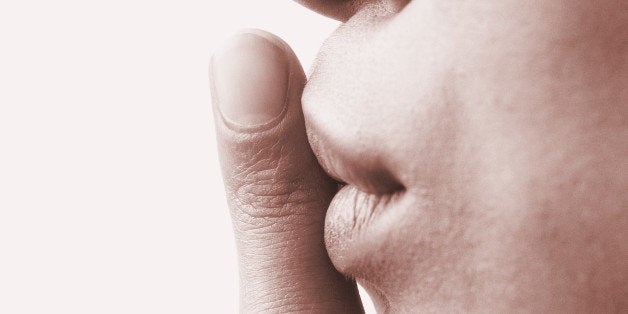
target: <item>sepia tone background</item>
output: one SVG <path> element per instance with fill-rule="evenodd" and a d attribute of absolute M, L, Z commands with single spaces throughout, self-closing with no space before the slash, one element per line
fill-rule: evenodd
<path fill-rule="evenodd" d="M 83 1 L 74 0 L 25 0 L 0 2 L 0 214 L 0 313 L 200 313 L 237 311 L 237 268 L 234 245 L 219 173 L 211 119 L 207 69 L 210 54 L 230 34 L 243 27 L 263 28 L 280 36 L 292 45 L 307 70 L 323 40 L 339 23 L 314 14 L 291 1 L 137 0 Z"/>

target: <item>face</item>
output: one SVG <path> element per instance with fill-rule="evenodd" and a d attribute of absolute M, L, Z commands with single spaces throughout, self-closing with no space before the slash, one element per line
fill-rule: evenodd
<path fill-rule="evenodd" d="M 613 304 L 627 298 L 628 262 L 628 246 L 619 240 L 628 238 L 627 196 L 628 114 L 628 67 L 627 32 L 617 3 L 602 4 L 586 1 L 303 1 L 306 6 L 344 22 L 322 47 L 302 99 L 310 142 L 321 164 L 330 175 L 346 184 L 337 194 L 328 210 L 325 229 L 327 249 L 336 268 L 365 286 L 379 308 L 400 311 L 491 307 L 496 310 L 516 307 L 551 310 L 553 306 L 589 308 L 592 301 Z M 558 303 L 550 291 L 565 291 Z"/>

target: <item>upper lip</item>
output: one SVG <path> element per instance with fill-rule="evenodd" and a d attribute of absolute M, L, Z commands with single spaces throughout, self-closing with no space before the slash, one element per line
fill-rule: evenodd
<path fill-rule="evenodd" d="M 355 185 L 358 189 L 366 193 L 378 195 L 395 193 L 404 189 L 403 185 L 386 169 L 381 161 L 377 156 L 365 154 L 353 151 L 346 147 L 342 147 L 329 136 L 325 135 L 324 131 L 316 128 L 312 123 L 308 123 L 308 136 L 310 143 L 315 155 L 322 167 L 329 176 L 338 181 L 345 184 Z"/>

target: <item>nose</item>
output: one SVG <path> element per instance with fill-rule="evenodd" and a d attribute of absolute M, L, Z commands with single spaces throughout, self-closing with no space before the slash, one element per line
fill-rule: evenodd
<path fill-rule="evenodd" d="M 294 0 L 297 2 L 323 15 L 343 22 L 347 21 L 358 12 L 366 8 L 369 10 L 392 13 L 399 12 L 404 6 L 412 0 Z"/>
<path fill-rule="evenodd" d="M 297 2 L 307 7 L 316 12 L 329 17 L 343 22 L 347 20 L 354 14 L 355 6 L 356 1 L 336 0 L 328 1 L 330 0 L 294 0 Z"/>

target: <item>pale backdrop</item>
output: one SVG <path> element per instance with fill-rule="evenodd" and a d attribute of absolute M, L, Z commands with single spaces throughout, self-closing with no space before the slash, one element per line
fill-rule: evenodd
<path fill-rule="evenodd" d="M 307 70 L 324 38 L 338 25 L 287 0 L 117 0 L 97 1 L 75 0 L 0 0 L 0 313 L 204 313 L 237 311 L 237 272 L 234 246 L 219 175 L 210 111 L 207 71 L 209 55 L 225 37 L 240 28 L 257 27 L 276 33 L 292 45 Z"/>

